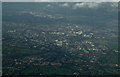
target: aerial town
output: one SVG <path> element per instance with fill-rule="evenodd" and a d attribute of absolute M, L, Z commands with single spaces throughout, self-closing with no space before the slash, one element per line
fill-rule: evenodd
<path fill-rule="evenodd" d="M 3 44 L 3 75 L 13 75 L 11 74 L 18 75 L 106 75 L 119 74 L 118 55 L 118 38 L 117 25 L 113 28 L 106 26 L 107 27 L 95 26 L 93 26 L 98 24 L 96 24 L 90 25 L 86 23 L 79 23 L 69 22 L 65 19 L 69 19 L 69 15 L 68 17 L 63 15 L 56 15 L 58 14 L 53 15 L 49 13 L 44 13 L 40 12 L 40 13 L 32 11 L 22 11 L 18 13 L 13 10 L 12 12 L 8 11 L 7 13 L 6 9 L 6 6 L 10 6 L 12 4 L 6 3 L 2 5 L 5 10 L 3 10 L 4 13 L 3 16 L 3 38 L 2 36 Z M 4 16 L 4 14 L 6 14 L 8 13 L 9 14 Z M 76 17 L 72 17 L 76 19 L 78 18 Z M 14 12 L 16 14 L 11 14 Z M 30 23 L 27 22 L 29 21 Z M 46 22 L 41 22 L 44 21 Z"/>

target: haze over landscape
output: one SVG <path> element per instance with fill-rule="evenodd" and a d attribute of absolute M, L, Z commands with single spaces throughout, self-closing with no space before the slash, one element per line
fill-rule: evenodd
<path fill-rule="evenodd" d="M 3 58 L 3 75 L 115 75 L 119 74 L 118 69 L 119 71 L 118 60 L 118 3 L 116 2 L 107 3 L 107 2 L 102 3 L 86 2 L 88 3 L 82 2 L 46 2 L 3 2 L 2 6 L 3 22 L 2 32 L 3 32 L 2 38 L 3 46 L 3 52 L 2 50 Z"/>

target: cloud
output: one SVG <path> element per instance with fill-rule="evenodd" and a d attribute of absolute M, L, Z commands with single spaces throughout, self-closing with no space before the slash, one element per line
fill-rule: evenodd
<path fill-rule="evenodd" d="M 111 7 L 118 7 L 118 3 L 111 3 Z"/>
<path fill-rule="evenodd" d="M 50 3 L 49 5 L 48 3 L 47 7 L 51 7 Z"/>
<path fill-rule="evenodd" d="M 62 3 L 64 4 L 60 4 L 60 6 L 64 7 L 68 7 L 70 5 L 67 3 Z"/>
<path fill-rule="evenodd" d="M 116 2 L 109 3 L 97 2 L 83 2 L 81 3 L 77 3 L 73 5 L 73 9 L 82 8 L 87 8 L 96 9 L 100 7 L 102 7 L 106 5 L 109 5 L 111 7 L 118 7 L 118 3 Z"/>
<path fill-rule="evenodd" d="M 54 0 L 34 0 L 37 2 L 49 2 Z"/>
<path fill-rule="evenodd" d="M 74 9 L 79 8 L 87 7 L 88 8 L 92 8 L 93 9 L 98 8 L 101 3 L 99 2 L 100 3 L 95 3 L 91 2 L 93 3 L 76 3 L 73 7 Z"/>

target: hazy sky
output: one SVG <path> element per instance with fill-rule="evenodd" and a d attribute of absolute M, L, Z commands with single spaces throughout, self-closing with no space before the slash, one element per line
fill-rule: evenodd
<path fill-rule="evenodd" d="M 29 2 L 27 1 L 32 2 L 116 2 L 120 1 L 120 0 L 1 0 L 4 2 Z"/>
<path fill-rule="evenodd" d="M 1 0 L 4 2 L 15 2 L 13 1 L 18 2 L 24 2 L 27 1 L 25 2 L 32 1 L 34 2 L 36 0 Z"/>
<path fill-rule="evenodd" d="M 81 1 L 82 2 L 116 2 L 120 1 L 120 0 L 34 0 L 37 1 L 54 1 L 63 2 L 67 2 L 65 1 L 70 2 L 77 2 L 75 1 L 79 2 Z"/>

